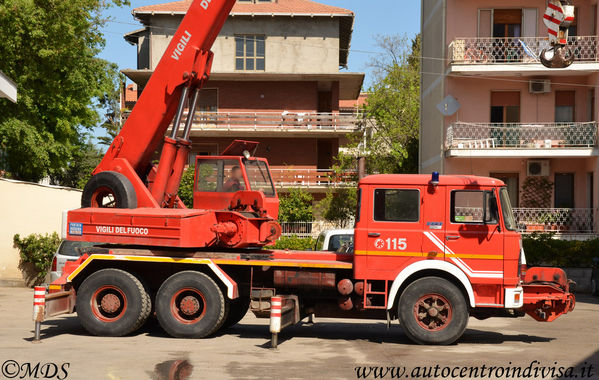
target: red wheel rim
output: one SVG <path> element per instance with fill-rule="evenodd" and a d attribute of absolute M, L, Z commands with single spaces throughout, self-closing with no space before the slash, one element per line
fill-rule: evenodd
<path fill-rule="evenodd" d="M 171 299 L 171 313 L 180 323 L 187 324 L 192 324 L 196 323 L 202 319 L 206 312 L 206 301 L 202 292 L 194 288 L 183 288 L 176 292 Z"/>
<path fill-rule="evenodd" d="M 452 307 L 450 302 L 443 296 L 439 294 L 426 294 L 419 298 L 414 306 L 413 311 L 415 319 L 420 327 L 428 331 L 439 331 L 445 329 L 450 324 L 452 317 Z"/>
<path fill-rule="evenodd" d="M 91 199 L 91 207 L 98 208 L 116 208 L 116 198 L 113 190 L 107 187 L 100 187 L 93 192 Z"/>
<path fill-rule="evenodd" d="M 97 289 L 92 296 L 91 301 L 91 308 L 94 315 L 97 319 L 103 322 L 114 322 L 120 319 L 125 314 L 127 307 L 127 298 L 122 290 L 115 286 L 107 285 Z"/>

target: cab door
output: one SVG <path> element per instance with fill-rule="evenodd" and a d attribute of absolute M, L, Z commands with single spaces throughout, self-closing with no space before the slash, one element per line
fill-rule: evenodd
<path fill-rule="evenodd" d="M 422 257 L 422 203 L 424 187 L 418 186 L 398 186 L 373 187 L 371 195 L 373 208 L 368 218 L 368 227 L 366 251 L 362 253 L 367 255 L 367 266 L 370 279 L 385 279 L 394 278 L 398 272 L 412 261 Z"/>
<path fill-rule="evenodd" d="M 449 201 L 449 208 L 445 239 L 445 260 L 453 263 L 465 272 L 474 282 L 490 284 L 501 284 L 503 276 L 503 235 L 499 221 L 496 190 L 492 188 L 482 188 L 478 187 L 448 191 Z M 490 294 L 494 296 L 494 291 Z"/>

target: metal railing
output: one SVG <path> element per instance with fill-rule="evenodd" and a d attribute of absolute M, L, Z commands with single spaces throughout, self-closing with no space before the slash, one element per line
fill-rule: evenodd
<path fill-rule="evenodd" d="M 281 222 L 282 232 L 282 236 L 297 236 L 303 238 L 311 237 L 312 238 L 317 238 L 320 233 L 327 230 L 343 228 L 351 229 L 354 225 L 354 221 L 348 221 L 342 224 L 323 221 L 308 221 L 304 222 Z"/>
<path fill-rule="evenodd" d="M 522 233 L 546 232 L 572 234 L 593 234 L 597 233 L 595 226 L 595 210 L 591 208 L 514 208 L 514 214 L 518 225 Z"/>
<path fill-rule="evenodd" d="M 539 56 L 543 49 L 551 47 L 547 38 L 531 37 L 512 37 L 504 38 L 486 37 L 484 38 L 459 38 L 452 41 L 449 46 L 449 59 L 452 64 L 483 64 L 540 63 Z M 569 45 L 575 57 L 575 61 L 580 62 L 594 62 L 598 61 L 598 52 L 599 40 L 597 36 L 573 36 L 568 39 Z"/>
<path fill-rule="evenodd" d="M 280 188 L 298 187 L 305 188 L 318 188 L 341 187 L 355 186 L 356 173 L 352 172 L 338 173 L 329 169 L 325 170 L 317 169 L 299 169 L 287 168 L 281 169 L 275 168 L 271 168 L 271 172 L 275 185 Z"/>
<path fill-rule="evenodd" d="M 496 148 L 537 149 L 571 148 L 582 147 L 597 147 L 597 122 L 580 123 L 475 123 L 457 122 L 450 125 L 447 130 L 446 149 L 492 149 Z"/>
<path fill-rule="evenodd" d="M 332 132 L 352 132 L 359 130 L 361 118 L 355 113 L 315 113 L 261 112 L 257 113 L 249 112 L 201 112 L 196 115 L 194 121 L 193 130 L 222 131 L 261 131 L 265 132 L 274 131 L 299 131 Z"/>

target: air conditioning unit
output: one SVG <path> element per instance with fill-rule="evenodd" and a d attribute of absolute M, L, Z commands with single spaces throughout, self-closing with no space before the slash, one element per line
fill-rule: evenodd
<path fill-rule="evenodd" d="M 538 79 L 536 80 L 531 80 L 529 83 L 529 92 L 532 94 L 542 94 L 551 92 L 551 80 L 549 79 Z"/>
<path fill-rule="evenodd" d="M 546 177 L 550 175 L 550 165 L 549 160 L 529 160 L 527 163 L 527 175 L 533 177 Z"/>

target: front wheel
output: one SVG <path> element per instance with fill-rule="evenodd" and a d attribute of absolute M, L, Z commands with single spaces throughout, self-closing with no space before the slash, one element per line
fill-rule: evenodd
<path fill-rule="evenodd" d="M 444 279 L 436 277 L 426 277 L 413 282 L 405 289 L 400 298 L 398 308 L 398 313 L 401 325 L 410 339 L 419 344 L 440 345 L 449 345 L 461 337 L 466 328 L 469 316 L 467 304 L 463 294 L 455 285 Z"/>
<path fill-rule="evenodd" d="M 161 326 L 170 336 L 182 338 L 202 338 L 212 334 L 221 327 L 226 315 L 225 299 L 218 285 L 206 274 L 194 271 L 183 271 L 170 276 L 161 286 L 156 297 L 156 315 Z"/>

